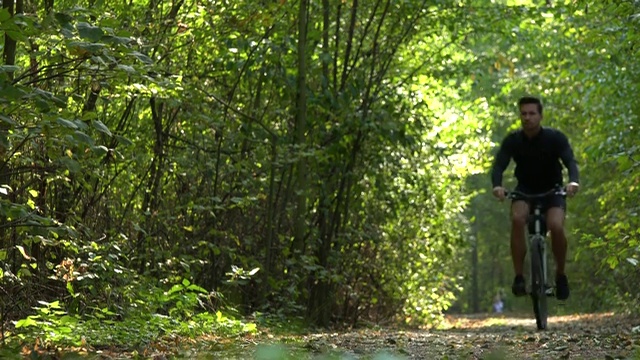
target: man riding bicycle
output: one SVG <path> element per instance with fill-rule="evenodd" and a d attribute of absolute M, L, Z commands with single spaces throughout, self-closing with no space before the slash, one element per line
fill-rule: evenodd
<path fill-rule="evenodd" d="M 518 102 L 520 111 L 521 129 L 512 132 L 504 138 L 495 157 L 491 173 L 493 188 L 493 195 L 502 201 L 506 196 L 506 191 L 502 184 L 503 174 L 512 158 L 516 164 L 515 175 L 517 182 L 516 190 L 525 193 L 539 193 L 547 191 L 563 182 L 561 161 L 567 169 L 570 181 L 566 187 L 567 196 L 573 196 L 578 192 L 579 172 L 573 151 L 565 134 L 555 129 L 540 126 L 543 107 L 541 101 L 534 97 L 523 97 Z M 553 252 L 556 265 L 556 297 L 560 300 L 567 300 L 570 292 L 565 270 L 567 242 L 564 230 L 564 224 L 566 203 L 564 197 L 559 195 L 552 195 L 543 200 L 543 210 L 546 220 L 547 228 L 551 234 Z M 517 296 L 526 295 L 525 282 L 523 275 L 524 261 L 526 253 L 525 230 L 531 206 L 525 200 L 513 200 L 511 208 L 512 227 L 511 232 L 511 252 L 515 274 L 512 291 Z"/>

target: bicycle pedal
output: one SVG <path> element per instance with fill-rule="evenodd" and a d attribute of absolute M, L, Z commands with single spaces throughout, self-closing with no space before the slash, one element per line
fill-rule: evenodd
<path fill-rule="evenodd" d="M 555 293 L 553 288 L 549 288 L 545 290 L 545 293 L 547 297 L 555 297 Z"/>

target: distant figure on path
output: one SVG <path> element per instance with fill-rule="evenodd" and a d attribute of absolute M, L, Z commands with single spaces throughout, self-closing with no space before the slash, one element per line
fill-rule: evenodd
<path fill-rule="evenodd" d="M 495 296 L 493 304 L 493 309 L 494 313 L 502 313 L 504 309 L 504 303 L 499 293 Z"/>

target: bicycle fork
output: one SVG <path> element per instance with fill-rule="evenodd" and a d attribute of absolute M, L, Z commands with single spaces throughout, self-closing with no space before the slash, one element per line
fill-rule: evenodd
<path fill-rule="evenodd" d="M 546 243 L 544 237 L 537 237 L 539 243 L 535 246 L 538 246 L 541 259 L 542 270 L 544 290 L 546 296 L 554 296 L 553 286 L 550 286 L 548 275 L 548 260 L 546 254 Z"/>
<path fill-rule="evenodd" d="M 534 211 L 534 217 L 535 221 L 534 226 L 534 235 L 531 242 L 530 246 L 534 246 L 537 247 L 537 253 L 540 257 L 540 263 L 542 271 L 542 283 L 544 288 L 544 292 L 546 296 L 554 296 L 553 289 L 549 284 L 548 277 L 548 260 L 546 254 L 546 246 L 545 235 L 541 233 L 545 230 L 542 229 L 542 217 L 540 209 L 536 208 Z"/>

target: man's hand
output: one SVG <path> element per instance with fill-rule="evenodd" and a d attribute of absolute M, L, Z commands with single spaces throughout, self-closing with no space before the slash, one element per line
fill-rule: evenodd
<path fill-rule="evenodd" d="M 569 197 L 573 197 L 576 193 L 577 194 L 579 188 L 579 184 L 575 182 L 569 182 L 571 183 L 567 184 L 566 189 L 567 194 Z"/>
<path fill-rule="evenodd" d="M 506 197 L 506 190 L 504 187 L 500 186 L 497 186 L 493 188 L 493 195 L 501 201 L 503 201 Z"/>

